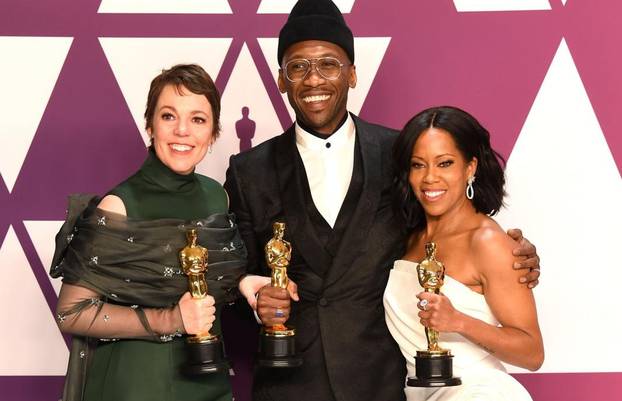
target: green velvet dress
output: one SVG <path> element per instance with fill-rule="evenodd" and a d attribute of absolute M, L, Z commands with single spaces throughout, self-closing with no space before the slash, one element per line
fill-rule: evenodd
<path fill-rule="evenodd" d="M 191 378 L 181 375 L 180 369 L 185 360 L 184 337 L 174 336 L 172 340 L 160 343 L 146 340 L 121 340 L 110 342 L 100 341 L 93 354 L 86 378 L 84 401 L 223 401 L 232 400 L 232 396 L 228 373 L 218 373 Z M 148 157 L 139 171 L 109 192 L 123 199 L 128 219 L 152 220 L 159 219 L 179 219 L 185 221 L 203 219 L 216 213 L 227 213 L 227 196 L 221 185 L 212 179 L 198 174 L 180 175 L 173 172 L 158 159 L 151 149 Z M 217 308 L 217 318 L 212 329 L 212 334 L 220 334 L 220 304 Z"/>

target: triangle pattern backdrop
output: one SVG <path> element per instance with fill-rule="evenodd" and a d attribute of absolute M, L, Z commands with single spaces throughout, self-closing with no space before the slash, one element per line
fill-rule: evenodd
<path fill-rule="evenodd" d="M 197 172 L 207 175 L 223 183 L 230 156 L 239 152 L 241 144 L 238 135 L 252 134 L 243 132 L 249 130 L 253 130 L 252 147 L 276 135 L 280 134 L 283 130 L 270 98 L 247 46 L 244 44 L 234 66 L 233 70 L 223 91 L 221 102 L 221 135 L 213 146 L 212 153 L 208 153 L 204 159 L 197 167 Z M 242 120 L 242 107 L 247 107 L 249 111 L 248 119 L 255 123 L 255 127 L 245 127 L 242 122 L 236 128 L 236 123 Z"/>
<path fill-rule="evenodd" d="M 44 269 L 45 269 L 47 278 L 50 280 L 56 294 L 59 294 L 62 282 L 61 278 L 54 279 L 46 273 L 49 271 L 54 254 L 55 246 L 55 237 L 62 225 L 64 221 L 24 221 L 24 224 L 33 244 Z"/>
<path fill-rule="evenodd" d="M 72 42 L 72 37 L 0 37 L 0 52 L 2 59 L 0 66 L 0 76 L 7 77 L 3 81 L 3 96 L 0 96 L 0 109 L 3 115 L 9 117 L 0 119 L 0 149 L 11 149 L 11 157 L 0 157 L 0 174 L 9 191 L 12 191 L 51 95 Z M 27 77 L 27 91 L 25 87 L 25 80 L 21 78 L 15 80 L 15 77 Z"/>
<path fill-rule="evenodd" d="M 163 68 L 169 68 L 176 64 L 189 63 L 197 63 L 203 67 L 215 82 L 231 43 L 231 38 L 100 38 L 100 42 L 139 131 L 146 145 L 150 142 L 145 129 L 144 114 L 149 87 L 152 79 L 161 72 Z"/>
<path fill-rule="evenodd" d="M 34 275 L 12 227 L 10 227 L 0 250 L 0 271 L 3 278 L 0 282 L 0 304 L 4 305 L 2 318 L 7 325 L 5 329 L 0 331 L 0 375 L 50 376 L 57 375 L 65 375 L 68 358 L 68 349 Z"/>
<path fill-rule="evenodd" d="M 497 220 L 505 227 L 520 227 L 531 241 L 537 244 L 543 267 L 543 278 L 535 292 L 546 351 L 545 363 L 539 372 L 585 372 L 622 371 L 622 349 L 618 345 L 617 333 L 622 332 L 622 320 L 613 316 L 607 309 L 611 304 L 611 297 L 618 298 L 619 286 L 622 281 L 622 271 L 619 260 L 619 239 L 609 233 L 617 233 L 622 225 L 622 180 L 592 107 L 565 40 L 560 45 L 509 159 L 507 167 L 507 208 L 500 213 Z M 578 352 L 580 347 L 595 343 L 604 353 Z"/>
<path fill-rule="evenodd" d="M 297 0 L 262 0 L 260 5 L 257 11 L 258 14 L 289 14 L 289 13 L 295 4 Z M 333 0 L 342 13 L 350 13 L 355 2 L 355 0 Z"/>
<path fill-rule="evenodd" d="M 182 14 L 231 14 L 232 11 L 227 0 L 130 0 L 102 0 L 97 13 L 159 13 Z"/>
<path fill-rule="evenodd" d="M 458 12 L 472 12 L 495 11 L 510 11 L 533 10 L 550 10 L 551 8 L 548 0 L 453 0 Z"/>

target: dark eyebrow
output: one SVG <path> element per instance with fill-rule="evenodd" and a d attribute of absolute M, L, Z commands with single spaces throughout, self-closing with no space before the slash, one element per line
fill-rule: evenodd
<path fill-rule="evenodd" d="M 177 111 L 174 106 L 164 105 L 159 108 L 160 111 L 164 109 L 170 109 L 175 112 L 177 113 Z M 193 116 L 194 115 L 199 113 L 207 115 L 207 112 L 202 110 L 194 110 L 190 112 Z"/>
<path fill-rule="evenodd" d="M 442 154 L 435 157 L 435 159 L 437 159 L 448 156 L 452 157 L 456 157 L 456 155 L 449 153 L 444 153 L 446 154 Z M 416 158 L 417 159 L 423 160 L 425 159 L 419 156 L 413 155 L 415 156 L 411 156 L 411 160 Z"/>

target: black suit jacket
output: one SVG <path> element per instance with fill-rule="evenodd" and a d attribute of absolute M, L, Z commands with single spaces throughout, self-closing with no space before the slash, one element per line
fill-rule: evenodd
<path fill-rule="evenodd" d="M 230 208 L 237 215 L 239 228 L 249 253 L 249 273 L 265 275 L 270 273 L 265 261 L 263 248 L 272 235 L 272 223 L 279 220 L 286 223 L 285 239 L 291 242 L 293 250 L 288 276 L 297 283 L 301 301 L 292 303 L 292 313 L 288 324 L 296 328 L 296 345 L 305 360 L 303 366 L 295 369 L 256 370 L 253 392 L 253 400 L 304 401 L 392 401 L 404 399 L 405 362 L 385 323 L 382 298 L 392 263 L 403 254 L 403 237 L 401 227 L 391 208 L 391 149 L 397 133 L 381 126 L 369 124 L 354 116 L 357 137 L 363 165 L 363 188 L 335 255 L 328 254 L 310 222 L 304 195 L 308 184 L 295 142 L 295 131 L 293 126 L 284 133 L 244 153 L 231 157 L 225 187 L 230 197 Z"/>

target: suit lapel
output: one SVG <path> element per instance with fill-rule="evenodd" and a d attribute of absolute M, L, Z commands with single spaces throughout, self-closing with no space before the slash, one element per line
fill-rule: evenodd
<path fill-rule="evenodd" d="M 360 150 L 362 158 L 364 179 L 361 195 L 339 246 L 339 250 L 335 256 L 332 267 L 330 268 L 324 286 L 328 286 L 342 277 L 351 266 L 356 257 L 363 252 L 365 243 L 379 203 L 382 186 L 381 180 L 382 176 L 383 162 L 381 156 L 381 149 L 377 137 L 366 129 L 365 123 L 354 117 L 357 138 L 360 142 Z"/>
<path fill-rule="evenodd" d="M 295 140 L 295 131 L 293 126 L 280 136 L 276 144 L 275 164 L 277 168 L 278 183 L 282 206 L 286 222 L 285 239 L 289 239 L 310 268 L 320 276 L 324 275 L 331 262 L 331 257 L 319 240 L 309 220 L 306 210 L 302 185 L 309 185 L 300 178 L 305 176 L 304 172 L 299 170 L 301 164 Z"/>

